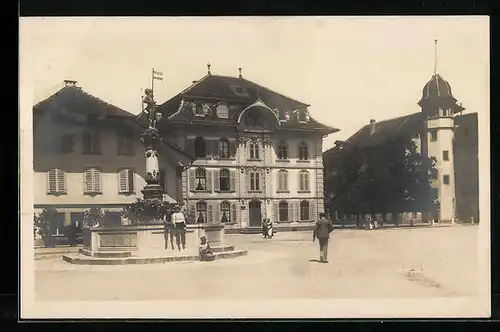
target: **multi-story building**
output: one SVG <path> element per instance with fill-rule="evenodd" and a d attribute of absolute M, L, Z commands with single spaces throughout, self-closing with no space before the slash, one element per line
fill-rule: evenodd
<path fill-rule="evenodd" d="M 275 222 L 283 223 L 315 221 L 319 213 L 324 211 L 323 192 L 322 138 L 339 130 L 313 120 L 308 109 L 309 105 L 290 98 L 243 78 L 240 71 L 239 78 L 208 74 L 160 106 L 158 110 L 164 114 L 164 120 L 160 125 L 161 134 L 196 157 L 192 167 L 182 174 L 182 192 L 187 214 L 191 222 L 223 222 L 230 228 L 260 227 L 262 219 L 269 218 Z"/>
<path fill-rule="evenodd" d="M 140 141 L 140 135 L 144 129 L 139 123 L 134 115 L 107 103 L 85 92 L 72 81 L 65 81 L 65 86 L 53 95 L 33 106 L 34 137 L 34 193 L 35 211 L 51 207 L 57 209 L 60 221 L 53 228 L 54 234 L 61 234 L 65 225 L 81 223 L 85 211 L 92 207 L 100 207 L 107 211 L 108 223 L 121 223 L 120 215 L 123 207 L 135 201 L 137 197 L 142 197 L 141 191 L 145 185 L 145 160 L 144 149 Z M 164 140 L 159 149 L 162 184 L 165 191 L 165 199 L 171 201 L 182 201 L 181 178 L 183 166 L 191 163 L 192 157 L 170 141 Z"/>
<path fill-rule="evenodd" d="M 425 85 L 422 92 L 422 97 L 418 103 L 422 111 L 417 113 L 378 122 L 372 120 L 347 140 L 350 145 L 363 149 L 368 149 L 392 138 L 401 137 L 413 140 L 416 144 L 419 152 L 423 155 L 437 158 L 436 171 L 432 175 L 431 187 L 434 199 L 439 203 L 438 220 L 445 222 L 451 222 L 456 218 L 467 220 L 471 217 L 479 219 L 478 158 L 477 113 L 461 114 L 465 109 L 459 104 L 452 94 L 450 84 L 440 75 L 435 73 Z M 334 147 L 324 153 L 325 160 L 330 160 L 338 155 L 339 151 Z M 420 218 L 422 213 L 413 213 L 412 218 Z"/>

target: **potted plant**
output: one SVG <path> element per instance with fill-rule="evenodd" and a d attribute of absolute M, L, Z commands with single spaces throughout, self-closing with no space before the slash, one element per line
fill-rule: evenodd
<path fill-rule="evenodd" d="M 57 210 L 53 208 L 49 208 L 47 209 L 43 209 L 39 215 L 34 214 L 34 237 L 38 233 L 41 237 L 43 241 L 45 247 L 55 247 L 55 242 L 54 238 L 52 234 L 52 228 L 54 224 L 55 226 L 56 220 Z"/>
<path fill-rule="evenodd" d="M 105 224 L 106 214 L 101 208 L 90 208 L 85 212 L 83 220 L 83 226 L 86 227 L 100 227 L 98 226 Z"/>

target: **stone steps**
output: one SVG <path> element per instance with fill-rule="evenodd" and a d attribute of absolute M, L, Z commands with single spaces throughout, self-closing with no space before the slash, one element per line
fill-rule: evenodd
<path fill-rule="evenodd" d="M 63 255 L 63 260 L 68 263 L 82 265 L 116 265 L 139 264 L 153 264 L 186 261 L 199 261 L 197 250 L 188 250 L 190 251 L 177 252 L 173 255 L 152 256 L 146 257 L 103 257 L 89 256 L 82 254 L 73 254 Z M 234 250 L 234 246 L 232 250 L 228 251 L 214 252 L 216 259 L 226 259 L 239 257 L 247 255 L 247 250 Z"/>

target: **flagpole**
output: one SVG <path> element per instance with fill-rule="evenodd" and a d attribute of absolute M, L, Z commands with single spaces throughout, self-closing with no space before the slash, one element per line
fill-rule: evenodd
<path fill-rule="evenodd" d="M 152 86 L 153 96 L 154 94 L 154 68 L 153 66 L 152 73 L 152 80 L 151 84 L 152 82 L 151 88 Z"/>

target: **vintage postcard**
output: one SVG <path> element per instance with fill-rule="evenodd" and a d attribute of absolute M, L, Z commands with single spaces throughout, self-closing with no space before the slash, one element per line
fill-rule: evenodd
<path fill-rule="evenodd" d="M 489 17 L 307 17 L 82 17 L 20 18 L 21 211 L 21 318 L 394 318 L 489 317 L 490 309 Z"/>

